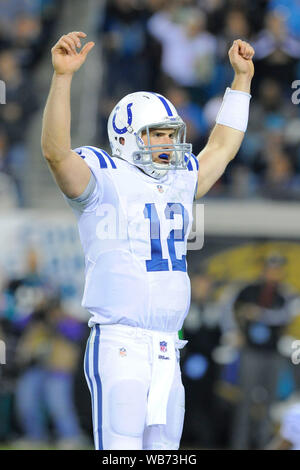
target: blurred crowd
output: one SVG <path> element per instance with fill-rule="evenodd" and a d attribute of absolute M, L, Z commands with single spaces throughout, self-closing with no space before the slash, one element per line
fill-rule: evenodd
<path fill-rule="evenodd" d="M 215 120 L 226 86 L 230 86 L 233 76 L 227 53 L 233 40 L 239 38 L 249 41 L 256 51 L 249 127 L 238 156 L 209 193 L 209 197 L 262 198 L 300 200 L 300 119 L 297 89 L 300 85 L 300 6 L 297 0 L 108 0 L 97 25 L 97 32 L 102 49 L 100 60 L 104 61 L 104 75 L 99 97 L 97 146 L 107 142 L 106 125 L 109 113 L 118 100 L 127 93 L 142 89 L 156 91 L 166 95 L 175 105 L 188 126 L 188 140 L 192 142 L 195 154 L 204 146 Z M 300 390 L 300 373 L 291 360 L 291 339 L 300 338 L 300 331 L 290 325 L 300 324 L 298 295 L 285 284 L 286 260 L 279 255 L 265 260 L 258 277 L 248 282 L 241 276 L 236 283 L 225 278 L 221 282 L 208 271 L 202 261 L 192 263 L 192 305 L 182 332 L 189 342 L 182 352 L 182 370 L 186 393 L 186 416 L 182 445 L 206 448 L 265 448 L 273 435 L 277 423 L 274 407 Z M 39 272 L 36 253 L 29 251 L 27 271 L 22 278 L 0 279 L 0 339 L 5 345 L 6 364 L 0 364 L 0 442 L 18 448 L 55 445 L 61 449 L 92 447 L 90 397 L 83 375 L 82 361 L 89 327 L 63 308 L 58 287 Z M 6 104 L 0 104 L 0 201 L 10 197 L 19 206 L 24 206 L 23 179 L 27 158 L 26 134 L 32 117 L 41 104 L 34 74 L 43 56 L 49 49 L 61 5 L 57 0 L 0 0 L 0 79 L 5 83 Z"/>
<path fill-rule="evenodd" d="M 299 3 L 295 0 L 175 0 L 109 0 L 101 10 L 96 27 L 99 43 L 99 60 L 104 66 L 103 81 L 100 86 L 97 134 L 94 142 L 99 146 L 108 146 L 106 127 L 108 115 L 117 101 L 127 93 L 142 89 L 156 91 L 166 95 L 175 105 L 188 126 L 188 140 L 193 143 L 194 153 L 198 153 L 204 146 L 214 122 L 226 87 L 230 86 L 233 76 L 227 53 L 234 39 L 239 38 L 250 42 L 256 50 L 254 60 L 256 73 L 253 82 L 249 126 L 238 156 L 210 192 L 208 197 L 227 197 L 242 198 L 259 197 L 284 200 L 300 200 L 300 138 L 299 91 L 300 62 Z M 0 186 L 1 202 L 7 206 L 24 206 L 24 174 L 28 158 L 25 140 L 31 119 L 44 100 L 36 79 L 35 70 L 55 39 L 54 34 L 62 3 L 57 0 L 0 0 L 0 86 L 0 94 Z"/>
<path fill-rule="evenodd" d="M 195 270 L 191 277 L 192 287 L 192 301 L 190 311 L 183 328 L 183 336 L 189 340 L 182 353 L 182 374 L 186 392 L 186 416 L 182 442 L 199 448 L 226 448 L 238 450 L 266 449 L 276 434 L 283 415 L 292 401 L 299 403 L 300 391 L 300 380 L 299 361 L 292 361 L 293 341 L 299 340 L 300 336 L 299 324 L 300 314 L 299 292 L 287 282 L 287 258 L 274 252 L 261 260 L 259 274 L 248 281 L 241 275 L 235 282 L 216 278 L 203 263 L 201 269 L 194 264 Z M 299 443 L 298 435 L 294 433 L 293 439 Z M 299 430 L 300 421 L 293 424 Z"/>
<path fill-rule="evenodd" d="M 31 249 L 27 256 L 27 266 L 24 275 L 16 278 L 2 279 L 2 286 L 0 298 L 0 339 L 5 346 L 4 365 L 0 366 L 0 442 L 9 444 L 14 448 L 36 449 L 53 445 L 61 449 L 69 449 L 84 448 L 91 444 L 89 437 L 90 415 L 88 390 L 85 385 L 82 366 L 84 349 L 89 330 L 86 324 L 78 320 L 63 309 L 59 287 L 40 273 L 37 252 Z"/>
<path fill-rule="evenodd" d="M 126 94 L 140 89 L 157 91 L 167 96 L 175 105 L 188 126 L 187 139 L 193 143 L 194 153 L 198 153 L 205 144 L 212 127 L 226 87 L 231 85 L 233 74 L 228 58 L 228 51 L 234 39 L 240 38 L 251 43 L 255 49 L 254 61 L 256 70 L 251 92 L 252 96 L 249 125 L 242 147 L 237 157 L 209 193 L 208 197 L 235 197 L 240 198 L 259 197 L 290 200 L 300 200 L 300 120 L 297 76 L 300 76 L 300 11 L 299 2 L 295 0 L 205 0 L 109 0 L 97 30 L 103 47 L 105 71 L 99 104 L 99 131 L 102 135 L 97 136 L 97 142 L 106 142 L 106 123 L 108 115 L 117 101 Z"/>
<path fill-rule="evenodd" d="M 298 362 L 292 361 L 293 341 L 300 340 L 300 294 L 287 280 L 287 258 L 277 253 L 271 253 L 261 261 L 258 274 L 247 280 L 241 275 L 236 281 L 218 278 L 209 268 L 207 262 L 199 264 L 196 259 L 191 264 L 192 301 L 189 314 L 180 333 L 188 342 L 181 354 L 182 377 L 186 395 L 186 415 L 181 448 L 264 449 L 273 439 L 279 424 L 278 409 L 300 394 L 300 372 Z M 0 296 L 0 333 L 1 345 L 5 344 L 5 358 L 0 354 L 0 446 L 16 449 L 92 449 L 92 432 L 90 398 L 83 371 L 83 357 L 89 330 L 86 322 L 78 319 L 63 307 L 59 288 L 40 272 L 37 252 L 32 248 L 27 255 L 27 267 L 24 275 L 14 278 L 2 278 Z"/>
<path fill-rule="evenodd" d="M 49 51 L 53 28 L 56 24 L 60 2 L 56 0 L 0 0 L 0 78 L 1 82 L 0 113 L 0 182 L 1 206 L 7 207 L 24 206 L 25 202 L 23 182 L 24 182 L 24 173 L 28 170 L 27 166 L 28 157 L 26 141 L 27 132 L 32 118 L 41 104 L 41 95 L 35 75 L 36 69 L 45 53 Z"/>

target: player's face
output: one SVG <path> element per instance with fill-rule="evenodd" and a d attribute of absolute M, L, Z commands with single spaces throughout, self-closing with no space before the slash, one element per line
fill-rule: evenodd
<path fill-rule="evenodd" d="M 270 282 L 281 282 L 284 276 L 284 274 L 283 270 L 281 266 L 270 266 L 265 269 L 265 279 Z"/>
<path fill-rule="evenodd" d="M 152 152 L 152 156 L 153 162 L 157 163 L 166 164 L 170 161 L 172 154 L 172 150 L 166 150 L 171 147 L 169 146 L 174 144 L 175 133 L 174 129 L 150 129 L 149 133 L 150 139 L 150 145 L 157 145 L 161 146 L 157 152 Z M 145 145 L 148 145 L 148 138 L 146 132 L 142 136 L 143 141 Z"/>

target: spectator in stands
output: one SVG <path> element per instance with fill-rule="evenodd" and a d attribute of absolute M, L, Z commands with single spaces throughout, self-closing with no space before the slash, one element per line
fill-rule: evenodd
<path fill-rule="evenodd" d="M 37 98 L 34 90 L 35 84 L 33 79 L 22 72 L 20 65 L 17 60 L 16 54 L 14 50 L 6 50 L 1 52 L 0 57 L 0 79 L 4 81 L 6 90 L 6 105 L 0 108 L 1 112 L 0 117 L 2 123 L 7 130 L 9 139 L 11 143 L 23 142 L 25 133 L 27 129 L 27 123 L 33 112 L 37 110 Z"/>
<path fill-rule="evenodd" d="M 293 117 L 297 116 L 297 108 L 293 105 L 291 100 L 287 98 L 283 84 L 275 77 L 270 76 L 261 80 L 260 86 L 258 90 L 257 97 L 253 104 L 251 111 L 251 121 L 249 124 L 249 132 L 257 132 L 262 133 L 267 125 L 270 117 L 278 116 L 279 117 L 286 121 L 291 119 Z"/>
<path fill-rule="evenodd" d="M 295 78 L 296 66 L 300 56 L 300 40 L 292 36 L 287 29 L 286 20 L 283 14 L 278 11 L 272 11 L 267 13 L 265 20 L 265 28 L 255 37 L 253 42 L 256 52 L 255 56 L 256 66 L 256 74 L 258 81 L 266 77 L 276 77 L 285 87 L 285 89 L 290 89 L 291 84 Z"/>
<path fill-rule="evenodd" d="M 251 168 L 242 163 L 237 162 L 231 170 L 230 175 L 227 175 L 227 180 L 226 185 L 223 189 L 223 195 L 239 199 L 243 198 L 245 199 L 257 195 L 258 187 L 259 187 L 258 180 L 255 176 L 251 170 Z"/>
<path fill-rule="evenodd" d="M 14 34 L 12 44 L 16 53 L 16 56 L 23 68 L 29 68 L 33 66 L 39 56 L 41 47 L 40 42 L 42 30 L 42 23 L 40 17 L 24 13 L 24 14 L 16 16 L 14 23 Z"/>
<path fill-rule="evenodd" d="M 19 421 L 24 434 L 18 445 L 20 447 L 37 447 L 49 441 L 49 417 L 53 425 L 57 446 L 61 449 L 79 448 L 82 443 L 82 434 L 74 404 L 73 385 L 73 375 L 77 365 L 79 350 L 78 344 L 82 335 L 82 326 L 79 322 L 64 314 L 59 305 L 53 306 L 49 305 L 45 310 L 33 313 L 19 343 L 17 351 L 17 359 L 22 372 L 18 381 L 16 393 L 16 409 Z"/>
<path fill-rule="evenodd" d="M 17 58 L 22 67 L 31 69 L 37 65 L 43 54 L 46 46 L 51 38 L 52 31 L 58 12 L 61 7 L 61 3 L 56 0 L 25 0 L 1 0 L 0 37 L 0 49 L 14 48 L 17 54 Z"/>
<path fill-rule="evenodd" d="M 228 58 L 226 56 L 228 48 L 228 44 L 232 43 L 232 41 L 238 38 L 245 40 L 249 39 L 251 32 L 251 28 L 248 20 L 245 11 L 238 8 L 233 8 L 226 11 L 224 22 L 224 26 L 220 33 L 220 29 L 218 32 L 219 42 L 222 47 L 221 52 L 223 60 Z"/>
<path fill-rule="evenodd" d="M 258 183 L 257 188 L 257 192 L 264 197 L 269 198 L 287 200 L 298 200 L 300 196 L 299 163 L 298 158 L 299 153 L 296 139 L 295 143 L 285 130 L 289 121 L 288 114 L 284 112 L 284 107 L 273 112 L 265 113 L 254 107 L 254 114 L 260 115 L 264 122 L 264 128 L 259 130 L 254 123 L 252 128 L 242 148 L 241 159 L 252 171 L 255 175 Z"/>
<path fill-rule="evenodd" d="M 300 67 L 300 41 L 295 35 L 296 20 L 292 21 L 292 13 L 299 7 L 291 0 L 273 0 L 267 4 L 263 2 L 256 4 L 243 0 L 235 0 L 228 3 L 223 0 L 208 2 L 201 0 L 147 0 L 140 2 L 133 0 L 119 1 L 108 2 L 102 29 L 105 41 L 107 76 L 116 76 L 117 89 L 113 89 L 110 80 L 104 80 L 108 85 L 100 101 L 99 120 L 102 128 L 117 96 L 142 88 L 172 95 L 180 111 L 189 122 L 189 131 L 192 140 L 201 143 L 213 125 L 222 99 L 221 90 L 231 80 L 232 70 L 227 68 L 226 43 L 237 37 L 254 38 L 259 50 L 255 56 L 257 70 L 248 130 L 237 159 L 212 189 L 208 197 L 282 197 L 289 199 L 298 199 L 300 165 L 299 132 L 300 124 L 299 109 L 291 100 L 291 82 L 297 78 L 296 69 Z M 278 144 L 277 133 L 283 134 L 277 150 L 286 156 L 269 161 L 272 152 L 267 149 L 271 140 Z M 140 42 L 134 39 L 134 31 L 139 31 Z M 279 182 L 279 191 L 273 185 L 275 180 Z M 145 76 L 140 76 L 140 70 L 144 66 Z M 200 105 L 202 117 L 195 109 Z"/>
<path fill-rule="evenodd" d="M 51 40 L 51 34 L 62 3 L 57 0 L 1 0 L 0 35 L 0 79 L 5 83 L 6 91 L 6 105 L 0 104 L 0 116 L 1 140 L 5 133 L 5 158 L 1 147 L 0 181 L 1 207 L 25 206 L 25 201 L 23 188 L 27 159 L 25 139 L 30 121 L 34 113 L 38 108 L 38 92 L 32 73 L 35 67 L 39 62 L 45 51 L 45 47 Z"/>
<path fill-rule="evenodd" d="M 145 27 L 148 14 L 148 11 L 145 6 L 136 0 L 113 0 L 107 4 L 104 16 L 99 29 L 103 40 L 104 52 L 106 63 L 106 94 L 119 96 L 139 89 L 151 89 L 152 84 L 149 80 L 153 77 L 153 69 L 157 70 L 159 60 L 152 63 L 151 54 L 155 52 L 149 43 L 147 32 Z M 111 81 L 109 77 L 114 77 Z"/>
<path fill-rule="evenodd" d="M 227 64 L 227 56 L 228 46 L 235 38 L 240 38 L 246 41 L 250 39 L 251 31 L 250 25 L 247 18 L 245 10 L 237 7 L 224 11 L 224 27 L 215 33 L 218 39 L 218 57 L 220 62 L 220 69 L 218 74 L 219 80 L 221 76 L 224 85 L 232 80 L 232 72 Z"/>
<path fill-rule="evenodd" d="M 76 370 L 80 351 L 80 342 L 85 332 L 85 329 L 83 324 L 65 313 L 59 306 L 50 313 L 50 324 L 52 331 L 49 353 L 45 365 L 46 371 L 46 375 L 44 387 L 45 400 L 48 411 L 55 427 L 57 446 L 62 449 L 75 448 L 85 445 L 85 440 L 83 437 L 74 403 L 74 374 Z"/>
<path fill-rule="evenodd" d="M 46 377 L 45 370 L 45 362 L 49 352 L 50 342 L 50 331 L 47 322 L 47 305 L 45 309 L 34 310 L 27 320 L 26 325 L 22 330 L 22 334 L 18 344 L 16 355 L 16 359 L 19 369 L 19 375 L 15 391 L 15 410 L 17 419 L 22 435 L 22 439 L 15 443 L 18 448 L 37 448 L 47 442 L 48 435 L 47 430 L 47 422 L 43 397 L 43 389 Z"/>
<path fill-rule="evenodd" d="M 218 429 L 216 417 L 217 413 L 216 398 L 214 394 L 214 385 L 218 372 L 217 366 L 212 357 L 212 353 L 220 338 L 219 313 L 215 296 L 215 286 L 212 278 L 204 272 L 198 272 L 193 274 L 191 278 L 192 300 L 189 314 L 184 324 L 184 337 L 188 338 L 188 343 L 185 348 L 184 354 L 182 359 L 183 381 L 186 387 L 186 401 L 189 405 L 186 411 L 187 422 L 183 434 L 183 440 L 190 446 L 213 447 L 218 440 Z"/>
<path fill-rule="evenodd" d="M 277 11 L 282 14 L 285 18 L 287 27 L 290 34 L 300 39 L 300 6 L 298 0 L 271 0 L 267 2 L 267 7 L 269 11 Z"/>
<path fill-rule="evenodd" d="M 7 348 L 7 364 L 3 370 L 4 374 L 3 381 L 4 387 L 10 391 L 12 397 L 14 394 L 18 378 L 21 371 L 19 368 L 20 365 L 16 359 L 16 351 L 25 326 L 33 312 L 38 309 L 45 299 L 45 294 L 48 290 L 46 285 L 37 274 L 37 255 L 32 249 L 28 253 L 26 273 L 24 276 L 13 279 L 9 279 L 5 282 L 1 299 L 1 321 L 5 337 Z M 9 420 L 12 421 L 12 415 Z"/>
<path fill-rule="evenodd" d="M 299 199 L 298 154 L 298 141 L 291 132 L 285 132 L 287 125 L 297 118 L 297 108 L 285 96 L 282 84 L 273 77 L 262 79 L 258 94 L 259 99 L 253 100 L 253 105 L 251 109 L 251 117 L 248 130 L 239 154 L 239 158 L 227 174 L 229 194 L 235 197 L 239 194 L 247 197 L 259 194 L 264 197 L 278 199 Z"/>
<path fill-rule="evenodd" d="M 0 207 L 3 209 L 14 208 L 18 207 L 20 202 L 17 187 L 16 181 L 14 180 L 14 176 L 13 171 L 10 166 L 10 162 L 13 161 L 13 157 L 11 153 L 11 150 L 8 146 L 7 136 L 6 132 L 4 128 L 0 128 Z"/>
<path fill-rule="evenodd" d="M 194 148 L 202 148 L 205 144 L 207 140 L 209 127 L 204 114 L 200 106 L 192 101 L 186 89 L 175 85 L 171 85 L 166 90 L 166 95 L 175 106 L 179 114 L 186 123 L 187 125 L 187 141 L 192 143 Z"/>
<path fill-rule="evenodd" d="M 54 427 L 58 446 L 62 448 L 74 447 L 80 445 L 81 439 L 81 431 L 74 405 L 73 388 L 73 374 L 77 365 L 78 347 L 82 333 L 82 327 L 79 322 L 67 316 L 61 309 L 58 293 L 52 286 L 39 272 L 39 260 L 36 250 L 29 250 L 27 261 L 27 271 L 23 277 L 10 280 L 6 288 L 3 309 L 4 314 L 8 321 L 11 332 L 10 336 L 17 339 L 14 343 L 14 358 L 13 363 L 18 373 L 15 389 L 15 409 L 21 431 L 23 435 L 21 440 L 15 443 L 19 448 L 23 447 L 34 448 L 43 444 L 49 437 L 49 417 Z"/>
<path fill-rule="evenodd" d="M 15 353 L 19 336 L 19 333 L 13 324 L 12 317 L 13 313 L 10 307 L 10 302 L 6 295 L 5 290 L 8 281 L 1 271 L 0 276 L 0 338 L 5 344 L 5 365 L 0 365 L 0 381 L 1 385 L 0 390 L 0 441 L 3 442 L 8 441 L 14 437 L 13 408 L 14 391 L 18 372 L 18 370 L 15 359 Z"/>
<path fill-rule="evenodd" d="M 279 376 L 288 359 L 283 357 L 278 351 L 277 346 L 284 329 L 291 319 L 291 313 L 289 309 L 290 298 L 283 283 L 285 259 L 279 255 L 275 254 L 265 258 L 262 277 L 256 282 L 245 286 L 236 296 L 233 309 L 241 344 L 239 370 L 239 383 L 241 395 L 235 411 L 232 433 L 232 448 L 237 449 L 262 449 L 269 442 L 272 432 L 269 412 L 271 404 L 275 401 Z M 253 423 L 255 423 L 255 432 L 253 432 Z"/>
<path fill-rule="evenodd" d="M 196 0 L 194 3 L 203 11 L 204 11 L 207 17 L 207 21 L 208 29 L 213 35 L 218 36 L 220 32 L 224 27 L 224 19 L 228 10 L 228 4 L 227 0 L 210 0 L 208 3 L 207 0 Z"/>
<path fill-rule="evenodd" d="M 170 0 L 146 0 L 147 8 L 153 13 L 154 13 L 162 9 L 164 9 L 169 1 Z"/>
<path fill-rule="evenodd" d="M 156 13 L 149 19 L 148 28 L 153 37 L 162 43 L 162 57 L 161 68 L 164 74 L 169 77 L 178 85 L 187 88 L 193 101 L 204 102 L 208 96 L 210 83 L 214 78 L 217 44 L 216 40 L 206 29 L 206 14 L 197 8 L 177 7 L 174 11 L 174 5 L 172 4 L 163 10 Z"/>
<path fill-rule="evenodd" d="M 274 150 L 274 151 L 268 160 L 267 168 L 264 174 L 264 180 L 262 184 L 261 192 L 264 197 L 280 200 L 300 200 L 300 176 L 295 174 L 295 169 L 290 155 L 283 149 L 279 148 Z"/>
<path fill-rule="evenodd" d="M 0 53 L 0 79 L 4 81 L 6 93 L 6 104 L 0 107 L 0 125 L 4 128 L 7 135 L 6 145 L 7 144 L 6 168 L 9 168 L 9 172 L 13 177 L 17 185 L 19 196 L 19 204 L 23 206 L 23 193 L 22 182 L 27 158 L 26 153 L 25 137 L 31 117 L 38 107 L 37 98 L 35 92 L 35 86 L 32 79 L 24 75 L 16 58 L 16 53 L 12 50 L 5 50 Z"/>

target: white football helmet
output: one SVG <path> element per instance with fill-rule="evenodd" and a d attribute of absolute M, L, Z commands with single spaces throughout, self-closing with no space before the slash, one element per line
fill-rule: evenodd
<path fill-rule="evenodd" d="M 191 144 L 186 143 L 186 125 L 180 117 L 171 102 L 159 94 L 150 92 L 135 92 L 124 97 L 115 107 L 111 113 L 108 120 L 108 135 L 112 151 L 112 155 L 123 159 L 137 166 L 149 175 L 155 178 L 162 178 L 171 169 L 186 169 L 191 156 L 192 148 Z M 149 130 L 155 128 L 175 129 L 173 144 L 168 146 L 164 145 L 150 145 L 150 137 Z M 167 164 L 153 162 L 152 156 L 152 152 L 158 152 L 161 148 L 161 158 L 164 159 L 164 152 L 171 152 L 171 157 Z M 143 131 L 148 137 L 147 145 L 145 145 L 142 136 Z"/>

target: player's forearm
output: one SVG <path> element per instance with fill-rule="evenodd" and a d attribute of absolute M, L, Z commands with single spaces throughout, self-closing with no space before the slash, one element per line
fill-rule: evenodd
<path fill-rule="evenodd" d="M 244 133 L 238 130 L 222 125 L 216 124 L 213 129 L 206 145 L 197 157 L 199 162 L 198 181 L 197 199 L 205 195 L 215 183 L 223 174 L 227 166 L 237 153 L 243 139 Z"/>
<path fill-rule="evenodd" d="M 51 161 L 56 162 L 62 159 L 67 155 L 71 148 L 71 135 L 70 137 L 71 121 L 70 96 L 71 90 L 72 74 L 58 74 L 54 73 L 49 94 L 45 108 L 43 117 L 42 136 L 41 142 L 43 153 L 46 159 Z"/>
<path fill-rule="evenodd" d="M 210 135 L 207 145 L 208 148 L 223 155 L 223 160 L 225 165 L 233 159 L 236 155 L 240 147 L 244 137 L 245 133 L 227 126 L 216 124 L 213 129 Z"/>
<path fill-rule="evenodd" d="M 215 148 L 220 148 L 225 155 L 225 159 L 229 161 L 233 159 L 237 153 L 242 143 L 245 133 L 248 121 L 249 103 L 249 99 L 252 77 L 250 73 L 235 73 L 234 79 L 231 86 L 231 90 L 243 93 L 231 94 L 229 98 L 227 94 L 229 90 L 227 90 L 223 100 L 222 106 L 218 115 L 216 125 L 211 133 L 208 143 L 211 146 Z"/>
<path fill-rule="evenodd" d="M 250 94 L 252 77 L 249 74 L 245 73 L 235 73 L 234 79 L 231 86 L 231 89 L 234 90 L 242 91 Z"/>

